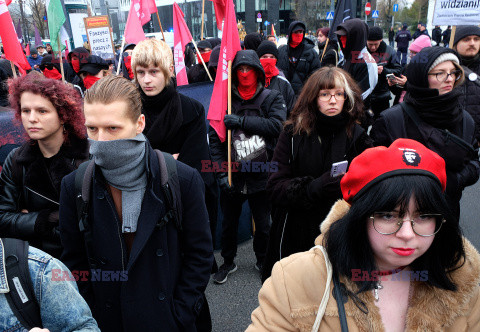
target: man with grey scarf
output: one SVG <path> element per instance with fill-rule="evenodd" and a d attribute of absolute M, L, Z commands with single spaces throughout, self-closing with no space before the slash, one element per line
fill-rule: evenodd
<path fill-rule="evenodd" d="M 63 178 L 60 205 L 60 232 L 64 251 L 61 260 L 72 270 L 79 271 L 78 285 L 102 331 L 197 331 L 195 323 L 203 306 L 204 298 L 203 294 L 208 282 L 213 259 L 212 243 L 204 197 L 204 185 L 198 171 L 176 160 L 181 200 L 181 229 L 173 222 L 161 223 L 169 208 L 160 184 L 160 164 L 155 152 L 146 138 L 142 133 L 145 127 L 145 118 L 141 111 L 141 97 L 135 85 L 122 77 L 109 76 L 100 80 L 86 93 L 84 111 L 94 164 L 88 208 L 88 220 L 93 246 L 86 246 L 77 218 L 75 172 Z"/>

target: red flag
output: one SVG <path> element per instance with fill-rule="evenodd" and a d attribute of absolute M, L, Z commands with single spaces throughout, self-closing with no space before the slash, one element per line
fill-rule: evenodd
<path fill-rule="evenodd" d="M 154 1 L 152 6 L 152 0 L 132 0 L 132 3 L 133 7 L 139 18 L 142 26 L 149 22 L 151 18 L 151 13 L 156 12 L 156 7 Z M 130 10 L 131 12 L 132 8 L 132 6 Z"/>
<path fill-rule="evenodd" d="M 220 30 L 222 30 L 222 22 L 225 16 L 226 10 L 226 1 L 229 1 L 227 0 L 210 0 L 213 2 L 214 6 L 215 16 L 216 16 L 217 28 Z"/>
<path fill-rule="evenodd" d="M 20 44 L 17 37 L 12 19 L 8 10 L 5 0 L 0 0 L 0 36 L 2 40 L 5 56 L 5 58 L 13 62 L 18 64 L 18 66 L 25 70 L 27 70 L 31 68 L 27 60 Z"/>
<path fill-rule="evenodd" d="M 233 0 L 226 0 L 226 14 L 218 64 L 219 64 L 207 118 L 210 122 L 210 125 L 214 128 L 222 142 L 224 142 L 226 138 L 226 128 L 223 121 L 225 115 L 228 107 L 228 61 L 233 60 L 237 52 L 241 49 Z"/>
<path fill-rule="evenodd" d="M 156 6 L 155 0 L 141 0 L 145 3 L 142 5 L 149 9 L 148 10 L 150 14 L 150 15 L 157 12 L 158 10 Z"/>
<path fill-rule="evenodd" d="M 26 56 L 30 55 L 30 44 L 27 44 L 26 48 L 25 46 L 25 52 Z"/>
<path fill-rule="evenodd" d="M 174 38 L 174 54 L 175 68 L 177 81 L 177 85 L 179 86 L 188 84 L 188 80 L 186 70 L 184 59 L 184 50 L 186 45 L 193 39 L 184 19 L 184 14 L 176 2 L 174 2 L 173 7 L 173 16 Z"/>
<path fill-rule="evenodd" d="M 127 43 L 132 43 L 136 44 L 141 41 L 146 39 L 142 26 L 140 19 L 140 13 L 135 8 L 141 9 L 140 8 L 139 0 L 132 0 L 131 5 L 125 28 L 125 39 Z"/>

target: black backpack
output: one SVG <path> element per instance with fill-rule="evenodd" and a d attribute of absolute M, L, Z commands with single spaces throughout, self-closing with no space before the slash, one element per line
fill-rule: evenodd
<path fill-rule="evenodd" d="M 158 158 L 160 169 L 160 176 L 162 191 L 165 195 L 166 213 L 164 217 L 156 223 L 156 228 L 161 229 L 169 222 L 174 222 L 177 229 L 181 232 L 182 228 L 181 222 L 182 218 L 182 212 L 180 186 L 178 177 L 176 161 L 172 155 L 158 150 L 154 150 Z M 83 234 L 91 268 L 96 264 L 93 255 L 93 238 L 91 228 L 88 222 L 88 209 L 91 185 L 93 177 L 94 163 L 94 159 L 81 164 L 78 168 L 75 177 L 76 205 L 77 209 L 77 218 L 80 230 Z"/>
<path fill-rule="evenodd" d="M 4 248 L 6 273 L 9 290 L 5 295 L 8 303 L 12 311 L 16 317 L 25 328 L 29 330 L 35 327 L 43 327 L 40 311 L 40 307 L 36 299 L 28 265 L 28 253 L 29 245 L 27 241 L 10 238 L 1 238 Z"/>

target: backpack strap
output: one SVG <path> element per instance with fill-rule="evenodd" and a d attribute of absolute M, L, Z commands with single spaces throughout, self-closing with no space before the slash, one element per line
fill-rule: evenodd
<path fill-rule="evenodd" d="M 176 161 L 172 155 L 158 150 L 154 150 L 158 158 L 160 169 L 160 177 L 161 185 L 166 201 L 166 213 L 162 219 L 157 223 L 156 227 L 161 228 L 166 225 L 169 221 L 173 221 L 177 229 L 181 232 L 182 228 L 181 222 L 182 216 L 180 186 L 178 177 Z"/>
<path fill-rule="evenodd" d="M 75 189 L 76 197 L 77 219 L 79 225 L 79 229 L 83 234 L 88 257 L 91 268 L 95 268 L 92 264 L 91 259 L 93 251 L 93 235 L 88 220 L 88 210 L 91 187 L 93 176 L 93 172 L 95 164 L 93 160 L 89 160 L 79 165 L 79 166 L 75 175 Z"/>
<path fill-rule="evenodd" d="M 28 263 L 28 242 L 17 239 L 9 238 L 1 238 L 4 247 L 5 259 L 6 275 L 9 288 L 9 292 L 5 294 L 8 303 L 12 311 L 16 317 L 25 328 L 29 330 L 35 327 L 43 327 L 40 311 L 40 307 L 35 296 Z"/>

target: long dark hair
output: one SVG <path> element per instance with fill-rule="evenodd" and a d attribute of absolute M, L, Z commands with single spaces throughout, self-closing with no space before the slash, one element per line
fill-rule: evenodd
<path fill-rule="evenodd" d="M 355 123 L 363 114 L 363 102 L 361 96 L 361 90 L 351 76 L 345 71 L 336 67 L 323 67 L 312 74 L 305 84 L 295 104 L 290 117 L 285 123 L 285 127 L 292 126 L 294 135 L 305 133 L 309 136 L 314 129 L 319 111 L 317 104 L 317 100 L 321 89 L 328 89 L 343 88 L 347 96 L 343 108 L 342 112 L 348 116 L 349 120 L 346 127 L 348 136 L 351 137 Z"/>
<path fill-rule="evenodd" d="M 399 205 L 401 216 L 407 210 L 410 198 L 413 196 L 418 206 L 418 210 L 427 213 L 439 213 L 443 215 L 446 221 L 435 237 L 429 249 L 420 257 L 415 260 L 410 266 L 414 271 L 428 271 L 427 283 L 433 286 L 448 290 L 456 291 L 456 286 L 450 278 L 448 272 L 454 270 L 465 255 L 462 237 L 458 221 L 449 208 L 438 182 L 429 177 L 420 175 L 405 175 L 388 178 L 376 184 L 354 201 L 348 213 L 341 219 L 333 223 L 325 235 L 325 246 L 335 272 L 352 279 L 352 269 L 360 269 L 370 274 L 377 269 L 367 232 L 367 223 L 374 211 L 392 211 Z M 368 281 L 355 281 L 359 288 L 359 292 L 373 289 L 376 281 Z"/>

